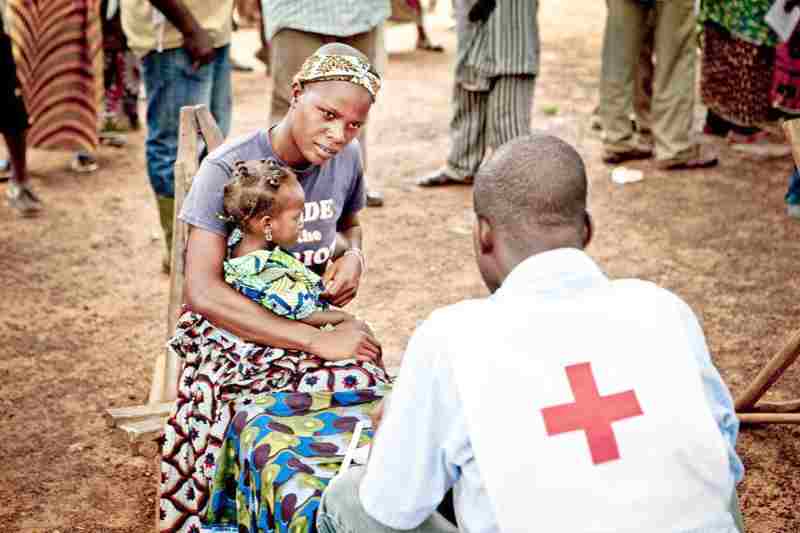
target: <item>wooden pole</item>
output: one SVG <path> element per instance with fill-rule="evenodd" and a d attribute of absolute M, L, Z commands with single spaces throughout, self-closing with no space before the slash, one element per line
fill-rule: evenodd
<path fill-rule="evenodd" d="M 757 413 L 785 413 L 800 412 L 800 400 L 792 400 L 790 401 L 768 402 L 759 402 L 751 408 L 748 412 Z"/>
<path fill-rule="evenodd" d="M 791 145 L 794 159 L 796 165 L 800 167 L 800 119 L 794 119 L 792 120 L 784 121 L 782 125 L 784 131 Z"/>
<path fill-rule="evenodd" d="M 196 118 L 200 132 L 205 142 L 209 152 L 214 150 L 221 145 L 224 140 L 223 134 L 218 126 L 209 109 L 204 105 L 195 106 Z"/>
<path fill-rule="evenodd" d="M 736 412 L 748 412 L 763 395 L 782 374 L 800 355 L 800 328 L 792 334 L 792 335 L 781 349 L 768 363 L 756 377 L 753 382 L 739 397 L 735 403 Z"/>
<path fill-rule="evenodd" d="M 742 424 L 776 423 L 791 424 L 800 424 L 800 413 L 739 413 L 737 416 Z"/>
<path fill-rule="evenodd" d="M 173 217 L 173 237 L 171 257 L 170 289 L 167 316 L 167 339 L 173 334 L 183 299 L 184 265 L 184 253 L 187 237 L 187 227 L 177 219 L 190 183 L 198 168 L 198 124 L 195 116 L 196 110 L 194 106 L 186 106 L 181 108 L 177 157 L 174 170 L 175 206 Z M 179 371 L 179 361 L 168 348 L 157 356 L 148 403 L 154 404 L 175 400 L 177 392 L 176 388 Z"/>

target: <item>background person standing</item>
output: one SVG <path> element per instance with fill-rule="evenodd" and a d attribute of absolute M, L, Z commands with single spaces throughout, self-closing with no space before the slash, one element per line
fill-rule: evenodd
<path fill-rule="evenodd" d="M 445 167 L 416 181 L 418 185 L 427 187 L 451 184 L 470 184 L 488 149 L 494 149 L 514 138 L 530 132 L 531 109 L 539 61 L 538 0 L 454 0 L 457 38 L 457 54 L 452 102 L 453 111 L 450 127 L 450 150 Z"/>
<path fill-rule="evenodd" d="M 26 137 L 29 119 L 19 87 L 10 39 L 5 32 L 3 16 L 5 1 L 0 0 L 0 104 L 4 112 L 0 115 L 0 129 L 7 145 L 10 162 L 9 183 L 6 190 L 8 205 L 23 216 L 34 216 L 41 210 L 41 204 L 38 198 L 31 190 L 27 170 Z"/>
<path fill-rule="evenodd" d="M 147 121 L 146 156 L 148 176 L 157 198 L 160 220 L 165 237 L 166 251 L 162 266 L 168 272 L 172 243 L 174 202 L 174 179 L 173 168 L 177 155 L 180 108 L 184 106 L 206 104 L 226 137 L 230 129 L 232 108 L 230 46 L 233 0 L 122 0 L 122 24 L 130 47 L 142 60 L 142 72 L 147 94 Z"/>

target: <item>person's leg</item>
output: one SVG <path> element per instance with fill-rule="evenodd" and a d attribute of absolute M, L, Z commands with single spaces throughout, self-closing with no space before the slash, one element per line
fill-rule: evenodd
<path fill-rule="evenodd" d="M 10 207 L 14 209 L 22 216 L 36 216 L 42 209 L 41 202 L 31 189 L 27 170 L 26 147 L 26 130 L 4 131 L 3 136 L 6 142 L 9 155 L 11 171 L 6 192 L 7 200 Z"/>
<path fill-rule="evenodd" d="M 146 119 L 148 128 L 145 146 L 147 170 L 150 182 L 157 199 L 161 226 L 164 232 L 166 252 L 162 266 L 167 272 L 172 245 L 174 198 L 174 181 L 173 168 L 177 156 L 180 110 L 182 106 L 204 104 L 210 106 L 212 92 L 213 62 L 194 71 L 191 59 L 184 49 L 179 48 L 159 52 L 151 52 L 142 59 L 142 72 L 146 87 L 147 101 Z"/>
<path fill-rule="evenodd" d="M 444 48 L 441 44 L 433 43 L 430 39 L 425 27 L 425 23 L 424 10 L 420 2 L 417 1 L 415 8 L 416 12 L 415 23 L 417 31 L 417 37 L 416 48 L 422 50 L 437 52 L 443 52 Z"/>
<path fill-rule="evenodd" d="M 633 106 L 637 132 L 649 137 L 651 133 L 651 108 L 653 89 L 653 78 L 655 66 L 653 60 L 655 28 L 655 9 L 650 9 L 647 18 L 646 29 L 635 74 Z"/>
<path fill-rule="evenodd" d="M 707 166 L 716 162 L 716 158 L 699 150 L 699 145 L 694 144 L 691 138 L 695 96 L 695 65 L 696 51 L 694 7 L 694 0 L 657 0 L 656 5 L 656 23 L 654 44 L 656 60 L 653 85 L 652 124 L 657 164 L 664 169 Z"/>
<path fill-rule="evenodd" d="M 227 137 L 230 131 L 232 112 L 232 97 L 231 74 L 232 66 L 230 54 L 230 44 L 218 49 L 214 60 L 212 64 L 213 70 L 212 88 L 210 99 L 210 110 L 222 132 L 223 136 Z"/>
<path fill-rule="evenodd" d="M 475 173 L 483 160 L 487 147 L 487 114 L 489 91 L 467 91 L 460 83 L 454 83 L 452 101 L 453 113 L 450 124 L 450 149 L 445 167 L 429 175 L 423 176 L 416 181 L 417 185 L 425 187 L 431 187 L 454 184 L 471 184 Z"/>
<path fill-rule="evenodd" d="M 264 16 L 264 10 L 262 0 L 257 0 L 258 12 L 258 22 L 257 27 L 259 31 L 259 35 L 261 44 L 261 48 L 254 54 L 265 66 L 267 76 L 271 75 L 271 61 L 270 44 L 266 37 L 266 20 Z"/>
<path fill-rule="evenodd" d="M 489 93 L 482 91 L 469 91 L 463 88 L 459 83 L 455 83 L 453 93 L 453 113 L 450 125 L 450 139 L 451 145 L 444 173 L 455 180 L 471 182 L 484 157 L 486 150 L 486 132 L 487 112 Z"/>
<path fill-rule="evenodd" d="M 495 82 L 489 94 L 487 102 L 487 127 L 487 144 L 491 149 L 495 149 L 513 139 L 530 133 L 531 125 L 531 112 L 536 80 L 535 76 L 499 76 Z"/>
<path fill-rule="evenodd" d="M 345 473 L 333 479 L 324 491 L 317 517 L 317 528 L 320 533 L 392 533 L 400 531 L 384 525 L 377 521 L 367 514 L 360 502 L 358 490 L 365 471 L 365 467 L 353 467 Z M 458 529 L 436 512 L 416 528 L 411 530 L 404 530 L 413 533 L 456 533 Z"/>
<path fill-rule="evenodd" d="M 324 36 L 316 34 L 289 29 L 283 29 L 277 32 L 270 43 L 272 78 L 273 76 L 273 89 L 269 122 L 273 124 L 278 122 L 288 113 L 291 96 L 291 89 L 292 79 L 299 70 L 306 58 L 313 54 L 317 49 L 325 43 Z"/>
<path fill-rule="evenodd" d="M 386 51 L 382 49 L 385 45 L 384 39 L 380 37 L 381 27 L 375 27 L 371 31 L 344 38 L 342 41 L 360 51 L 366 55 L 370 63 L 375 66 L 381 76 L 384 74 L 379 66 L 379 59 Z M 358 138 L 362 151 L 364 176 L 366 176 L 368 164 L 368 122 L 361 127 Z M 383 194 L 370 188 L 367 183 L 367 205 L 373 207 L 379 207 L 383 205 L 384 201 Z"/>
<path fill-rule="evenodd" d="M 13 56 L 10 38 L 4 34 L 0 34 L 0 106 L 3 110 L 0 116 L 0 130 L 6 142 L 10 163 L 9 183 L 6 189 L 6 193 L 8 204 L 23 216 L 32 216 L 38 213 L 42 207 L 39 200 L 31 190 L 27 168 L 27 148 L 26 137 L 29 119 L 25 105 L 18 89 L 19 85 L 16 73 L 16 67 Z"/>
<path fill-rule="evenodd" d="M 600 108 L 604 133 L 603 138 L 607 161 L 611 162 L 628 158 L 645 157 L 650 156 L 647 148 L 639 144 L 629 117 L 633 102 L 635 72 L 638 64 L 645 35 L 648 8 L 632 0 L 607 0 L 608 11 L 604 36 Z"/>

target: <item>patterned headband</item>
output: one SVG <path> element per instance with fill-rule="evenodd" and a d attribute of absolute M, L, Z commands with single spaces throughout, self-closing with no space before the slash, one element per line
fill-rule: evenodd
<path fill-rule="evenodd" d="M 381 85 L 380 77 L 370 71 L 371 65 L 357 57 L 345 55 L 314 54 L 308 58 L 294 78 L 294 82 L 301 84 L 322 81 L 346 81 L 361 86 L 369 92 L 374 102 Z"/>

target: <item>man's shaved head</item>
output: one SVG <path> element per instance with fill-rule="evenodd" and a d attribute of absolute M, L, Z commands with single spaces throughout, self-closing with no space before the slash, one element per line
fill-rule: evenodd
<path fill-rule="evenodd" d="M 553 247 L 568 246 L 582 246 L 585 240 L 587 191 L 587 179 L 583 161 L 575 149 L 559 138 L 545 134 L 533 134 L 517 138 L 500 147 L 486 164 L 481 167 L 475 176 L 474 191 L 474 209 L 476 214 L 489 222 L 515 252 L 525 255 L 539 251 L 544 241 Z"/>

